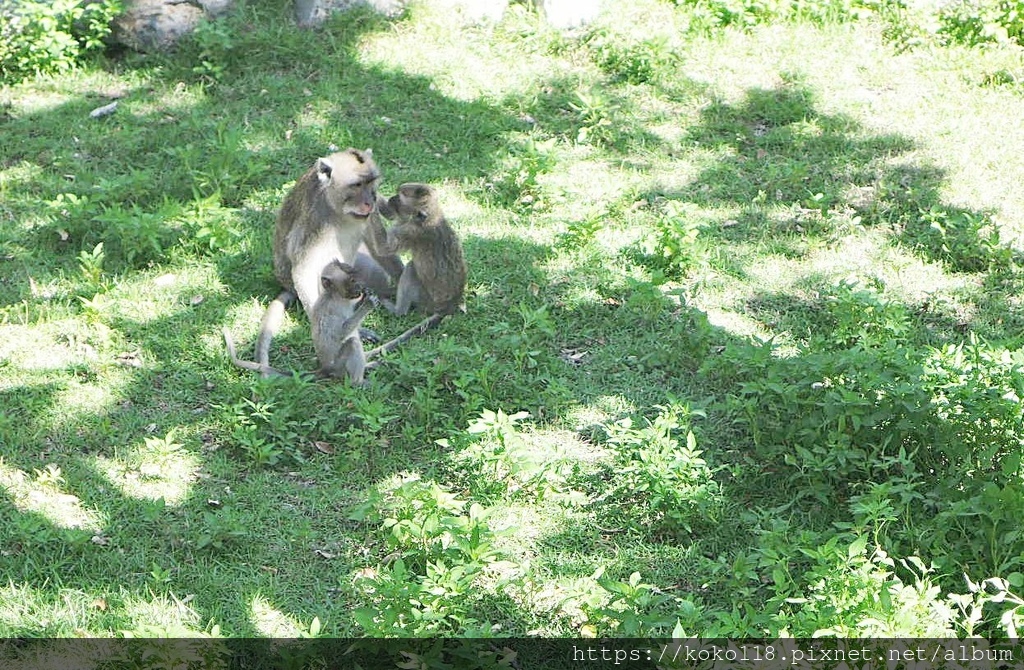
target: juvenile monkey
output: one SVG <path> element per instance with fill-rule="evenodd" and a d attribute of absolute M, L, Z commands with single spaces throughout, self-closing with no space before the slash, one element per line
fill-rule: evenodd
<path fill-rule="evenodd" d="M 378 302 L 371 294 L 364 294 L 362 286 L 356 281 L 357 272 L 355 268 L 338 260 L 325 267 L 321 275 L 322 292 L 312 311 L 311 326 L 314 347 L 321 366 L 316 373 L 323 377 L 348 378 L 355 385 L 363 385 L 366 360 L 359 332 L 362 321 Z"/>
<path fill-rule="evenodd" d="M 359 272 L 352 266 L 335 260 L 322 270 L 321 277 L 321 293 L 311 312 L 310 320 L 314 347 L 321 366 L 313 373 L 320 377 L 349 378 L 355 386 L 363 384 L 366 361 L 359 333 L 361 322 L 374 307 L 377 301 L 372 295 L 364 295 L 362 287 L 358 280 Z M 233 341 L 228 330 L 223 330 L 229 356 L 234 364 L 241 368 L 260 372 L 264 376 L 288 376 L 266 363 L 241 360 L 237 356 Z"/>
<path fill-rule="evenodd" d="M 308 318 L 322 290 L 321 273 L 331 261 L 338 260 L 356 266 L 363 275 L 371 289 L 387 297 L 391 291 L 389 275 L 375 259 L 379 246 L 365 244 L 367 226 L 376 218 L 376 228 L 382 228 L 376 211 L 377 197 L 376 188 L 381 174 L 369 149 L 362 151 L 350 148 L 319 159 L 302 175 L 286 197 L 278 214 L 273 244 L 274 272 L 283 289 L 268 307 L 263 318 L 256 346 L 256 363 L 269 370 L 269 351 L 272 338 L 279 328 L 286 308 L 297 296 Z M 380 253 L 380 260 L 394 267 L 395 255 Z M 352 316 L 352 311 L 346 311 L 345 316 Z"/>
<path fill-rule="evenodd" d="M 461 243 L 442 212 L 435 190 L 427 184 L 407 183 L 400 186 L 397 193 L 387 201 L 378 201 L 378 209 L 386 217 L 397 221 L 387 232 L 387 251 L 394 253 L 408 251 L 412 259 L 405 265 L 398 282 L 396 301 L 394 305 L 385 304 L 396 314 L 404 316 L 414 305 L 431 316 L 398 337 L 368 352 L 367 359 L 392 350 L 412 337 L 438 325 L 446 315 L 465 310 L 464 297 L 467 272 Z"/>

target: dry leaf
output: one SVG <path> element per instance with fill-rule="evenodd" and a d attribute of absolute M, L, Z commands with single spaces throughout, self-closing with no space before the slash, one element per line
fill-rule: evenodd
<path fill-rule="evenodd" d="M 106 611 L 108 606 L 106 601 L 102 598 L 97 598 L 92 601 L 90 606 L 95 609 L 102 611 Z"/>
<path fill-rule="evenodd" d="M 377 571 L 372 567 L 368 566 L 359 570 L 355 575 L 355 579 L 375 579 L 377 576 Z"/>
<path fill-rule="evenodd" d="M 101 534 L 97 534 L 91 538 L 91 542 L 99 546 L 108 546 L 110 542 L 110 538 Z"/>
<path fill-rule="evenodd" d="M 325 454 L 330 455 L 335 453 L 335 449 L 330 443 L 322 441 L 314 441 L 313 445 L 318 452 Z"/>
<path fill-rule="evenodd" d="M 329 560 L 335 558 L 335 555 L 331 553 L 321 549 L 315 549 L 314 552 L 317 556 Z"/>
<path fill-rule="evenodd" d="M 528 287 L 531 294 L 536 297 L 540 291 L 540 287 L 535 283 L 531 282 Z"/>
<path fill-rule="evenodd" d="M 560 355 L 560 357 L 570 365 L 577 366 L 581 364 L 587 355 L 586 351 L 575 349 L 562 349 Z"/>
<path fill-rule="evenodd" d="M 143 366 L 138 352 L 126 352 L 118 355 L 115 359 L 118 364 L 130 367 L 140 368 Z"/>
<path fill-rule="evenodd" d="M 198 294 L 193 296 L 190 300 L 190 306 L 196 306 L 204 301 L 204 296 Z"/>

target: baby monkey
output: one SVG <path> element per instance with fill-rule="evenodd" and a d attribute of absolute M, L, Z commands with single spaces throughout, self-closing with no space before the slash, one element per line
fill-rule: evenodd
<path fill-rule="evenodd" d="M 320 271 L 321 292 L 310 312 L 310 322 L 314 347 L 321 366 L 313 373 L 318 377 L 347 378 L 355 385 L 362 385 L 367 364 L 360 336 L 360 324 L 378 302 L 377 298 L 364 290 L 356 268 L 335 259 Z M 224 334 L 229 356 L 234 364 L 241 368 L 259 372 L 264 375 L 289 376 L 265 363 L 242 360 L 237 357 L 235 347 L 229 332 L 226 328 Z"/>
<path fill-rule="evenodd" d="M 444 317 L 457 311 L 465 312 L 464 297 L 467 273 L 462 246 L 458 237 L 446 219 L 440 207 L 436 192 L 431 186 L 419 183 L 407 183 L 400 186 L 397 193 L 388 200 L 378 199 L 378 210 L 384 217 L 396 221 L 387 231 L 386 251 L 390 253 L 408 252 L 412 257 L 402 270 L 398 283 L 395 303 L 383 302 L 393 313 L 405 316 L 414 305 L 430 316 L 398 337 L 368 352 L 367 359 L 392 350 L 409 339 L 439 324 Z"/>

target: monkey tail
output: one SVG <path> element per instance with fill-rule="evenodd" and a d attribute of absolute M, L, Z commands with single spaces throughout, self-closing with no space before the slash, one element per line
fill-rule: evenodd
<path fill-rule="evenodd" d="M 439 325 L 444 318 L 446 314 L 439 313 L 435 313 L 395 338 L 373 349 L 366 353 L 366 359 L 368 361 L 382 354 L 390 352 L 396 349 L 400 345 L 416 336 L 423 334 L 428 330 Z"/>
<path fill-rule="evenodd" d="M 268 366 L 263 366 L 256 362 L 243 360 L 238 358 L 234 342 L 232 337 L 228 329 L 224 328 L 222 331 L 224 337 L 228 355 L 234 365 L 243 369 L 260 372 L 267 374 L 268 369 L 274 370 Z"/>
<path fill-rule="evenodd" d="M 269 375 L 268 370 L 272 369 L 269 362 L 269 353 L 272 340 L 281 326 L 285 310 L 294 300 L 296 296 L 292 291 L 283 290 L 270 304 L 265 312 L 257 341 L 255 354 L 257 365 L 264 366 L 260 370 L 265 378 Z"/>

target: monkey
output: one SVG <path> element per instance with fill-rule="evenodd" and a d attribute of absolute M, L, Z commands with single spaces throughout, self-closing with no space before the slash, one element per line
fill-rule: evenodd
<path fill-rule="evenodd" d="M 387 254 L 378 242 L 383 226 L 376 211 L 378 199 L 376 188 L 381 175 L 369 149 L 363 151 L 350 148 L 317 160 L 299 179 L 286 196 L 277 217 L 273 245 L 274 274 L 283 289 L 265 311 L 256 345 L 256 360 L 264 376 L 270 375 L 269 352 L 272 338 L 279 329 L 285 310 L 297 298 L 309 318 L 322 289 L 320 273 L 331 261 L 337 259 L 355 266 L 371 290 L 386 298 L 396 294 L 390 283 L 398 281 L 402 270 L 400 260 L 395 253 Z"/>
<path fill-rule="evenodd" d="M 467 274 L 461 243 L 442 212 L 435 190 L 427 184 L 407 183 L 401 185 L 396 194 L 386 201 L 378 200 L 378 210 L 383 216 L 396 221 L 387 232 L 386 251 L 394 253 L 408 251 L 412 255 L 399 277 L 395 304 L 382 301 L 395 315 L 406 315 L 414 304 L 430 316 L 398 337 L 366 353 L 367 360 L 393 350 L 403 342 L 439 324 L 446 315 L 465 310 L 464 296 Z"/>
<path fill-rule="evenodd" d="M 321 365 L 313 374 L 318 377 L 349 378 L 354 385 L 363 385 L 366 360 L 359 333 L 361 323 L 379 301 L 369 290 L 365 292 L 359 281 L 359 272 L 352 266 L 336 260 L 326 266 L 321 273 L 322 290 L 310 318 L 314 348 Z M 249 361 L 238 359 L 229 330 L 223 330 L 228 353 L 232 363 L 241 368 L 260 372 L 262 376 L 289 376 L 262 361 Z"/>
<path fill-rule="evenodd" d="M 320 363 L 317 375 L 324 377 L 347 378 L 356 386 L 363 385 L 366 360 L 359 331 L 362 321 L 377 304 L 377 297 L 364 289 L 357 280 L 358 271 L 352 266 L 336 260 L 323 269 L 321 276 L 322 291 L 312 312 L 311 327 L 314 346 Z"/>
<path fill-rule="evenodd" d="M 362 151 L 351 148 L 317 160 L 301 177 L 286 197 L 277 217 L 273 248 L 275 276 L 285 291 L 298 298 L 308 316 L 321 291 L 321 271 L 335 259 L 351 265 L 355 263 L 360 247 L 365 244 L 366 230 L 377 208 L 376 188 L 381 175 L 369 149 Z M 371 257 L 375 252 L 374 246 L 366 245 Z"/>

